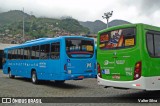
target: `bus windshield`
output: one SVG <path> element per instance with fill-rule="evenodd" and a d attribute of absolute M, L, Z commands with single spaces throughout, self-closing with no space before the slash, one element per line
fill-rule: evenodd
<path fill-rule="evenodd" d="M 66 39 L 66 51 L 67 55 L 71 58 L 91 58 L 93 56 L 94 52 L 94 41 L 90 40 L 78 39 L 73 39 L 69 38 L 71 39 Z"/>
<path fill-rule="evenodd" d="M 126 28 L 124 29 L 120 29 L 107 32 L 101 34 L 100 37 L 100 46 L 99 44 L 100 49 L 104 50 L 107 49 L 107 50 L 109 49 L 113 49 L 122 48 L 131 47 L 135 45 L 135 34 L 136 36 L 135 28 Z"/>

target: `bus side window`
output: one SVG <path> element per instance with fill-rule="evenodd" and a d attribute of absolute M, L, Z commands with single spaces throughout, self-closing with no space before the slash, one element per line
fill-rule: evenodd
<path fill-rule="evenodd" d="M 27 59 L 27 48 L 24 48 L 24 59 Z"/>
<path fill-rule="evenodd" d="M 40 45 L 40 59 L 44 59 L 45 53 L 44 54 L 45 50 L 45 45 Z"/>
<path fill-rule="evenodd" d="M 46 44 L 45 47 L 45 51 L 46 59 L 49 59 L 50 55 L 50 44 Z"/>
<path fill-rule="evenodd" d="M 31 59 L 39 59 L 40 52 L 39 47 L 40 46 L 32 46 L 31 51 Z"/>
<path fill-rule="evenodd" d="M 31 49 L 31 59 L 36 59 L 36 46 L 32 46 Z"/>
<path fill-rule="evenodd" d="M 147 46 L 149 55 L 153 57 L 160 57 L 160 41 L 159 43 L 160 39 L 160 34 L 151 33 L 147 33 Z"/>
<path fill-rule="evenodd" d="M 31 53 L 30 47 L 25 47 L 24 50 L 24 59 L 30 59 L 31 54 L 30 51 Z"/>
<path fill-rule="evenodd" d="M 20 52 L 21 50 L 20 59 L 23 59 L 23 48 L 22 49 L 21 47 Z"/>
<path fill-rule="evenodd" d="M 40 59 L 49 59 L 49 54 L 50 56 L 49 52 L 50 54 L 50 44 L 44 44 L 46 45 L 41 45 L 40 48 Z"/>
<path fill-rule="evenodd" d="M 40 51 L 40 50 L 39 46 L 36 46 L 35 49 L 36 52 L 34 53 L 36 53 L 35 56 L 36 59 L 39 59 Z"/>
<path fill-rule="evenodd" d="M 10 59 L 13 59 L 13 50 L 10 50 Z"/>
<path fill-rule="evenodd" d="M 51 46 L 51 53 L 50 58 L 53 59 L 59 59 L 60 57 L 60 43 L 58 42 L 56 43 L 52 43 Z"/>
<path fill-rule="evenodd" d="M 17 59 L 21 59 L 21 49 L 17 49 Z"/>
<path fill-rule="evenodd" d="M 3 52 L 2 59 L 2 64 L 5 64 L 6 62 L 7 57 L 7 53 L 5 52 Z"/>
<path fill-rule="evenodd" d="M 154 35 L 154 39 L 155 51 L 155 55 L 156 57 L 160 57 L 160 33 L 159 35 L 157 34 Z"/>
<path fill-rule="evenodd" d="M 12 54 L 11 50 L 8 50 L 8 59 L 12 59 Z"/>
<path fill-rule="evenodd" d="M 147 34 L 147 44 L 148 52 L 150 56 L 154 56 L 154 49 L 153 44 L 154 46 L 153 41 L 153 34 Z"/>
<path fill-rule="evenodd" d="M 13 58 L 14 60 L 17 59 L 17 49 L 14 49 L 12 53 L 13 53 Z"/>

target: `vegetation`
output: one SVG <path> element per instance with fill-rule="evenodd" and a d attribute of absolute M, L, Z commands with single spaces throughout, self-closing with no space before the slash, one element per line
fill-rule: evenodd
<path fill-rule="evenodd" d="M 88 22 L 80 22 L 70 17 L 64 17 L 60 19 L 46 18 L 38 18 L 33 15 L 31 15 L 27 14 L 22 11 L 16 10 L 11 10 L 13 11 L 3 12 L 5 13 L 0 13 L 0 35 L 21 35 L 22 37 L 23 25 L 23 16 L 25 21 L 24 20 L 25 25 L 24 30 L 26 35 L 30 36 L 32 38 L 47 37 L 52 37 L 60 35 L 77 35 L 82 34 L 80 35 L 93 34 L 93 33 L 95 34 L 99 31 L 106 28 L 107 26 L 105 23 L 99 20 L 97 20 L 94 22 L 86 21 Z M 130 24 L 129 22 L 121 20 L 112 20 L 114 21 L 109 22 L 109 27 L 125 24 Z"/>
<path fill-rule="evenodd" d="M 18 34 L 22 34 L 23 24 L 23 15 L 25 22 L 24 20 L 25 28 L 24 26 L 25 35 L 28 35 L 36 38 L 50 36 L 48 37 L 53 37 L 59 34 L 87 34 L 89 31 L 89 29 L 80 25 L 78 21 L 72 18 L 60 19 L 42 18 L 38 18 L 32 15 L 29 15 L 18 10 L 15 10 L 7 12 L 3 13 L 0 13 L 0 34 L 7 35 L 5 34 L 10 34 L 14 35 Z"/>

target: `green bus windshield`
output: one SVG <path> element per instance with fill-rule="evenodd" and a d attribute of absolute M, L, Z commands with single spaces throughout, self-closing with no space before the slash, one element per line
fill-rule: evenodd
<path fill-rule="evenodd" d="M 101 34 L 100 37 L 100 46 L 99 44 L 100 49 L 104 50 L 107 49 L 114 49 L 121 48 L 130 47 L 135 45 L 135 37 L 136 33 L 135 28 L 126 28 L 124 29 L 120 29 L 107 32 Z"/>

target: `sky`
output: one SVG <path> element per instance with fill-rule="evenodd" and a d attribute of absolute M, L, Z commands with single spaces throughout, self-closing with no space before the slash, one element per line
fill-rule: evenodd
<path fill-rule="evenodd" d="M 131 22 L 132 23 L 143 23 L 158 26 L 160 26 L 160 0 L 0 0 L 0 12 L 6 12 L 12 10 L 23 10 L 24 7 L 24 13 L 25 12 L 29 14 L 37 16 L 35 17 L 40 17 L 59 18 L 65 16 L 69 16 L 76 19 L 80 21 L 91 21 L 100 20 L 106 23 L 106 20 L 101 17 L 107 12 L 113 11 L 113 16 L 108 20 L 111 21 L 115 19 L 119 19 Z"/>

